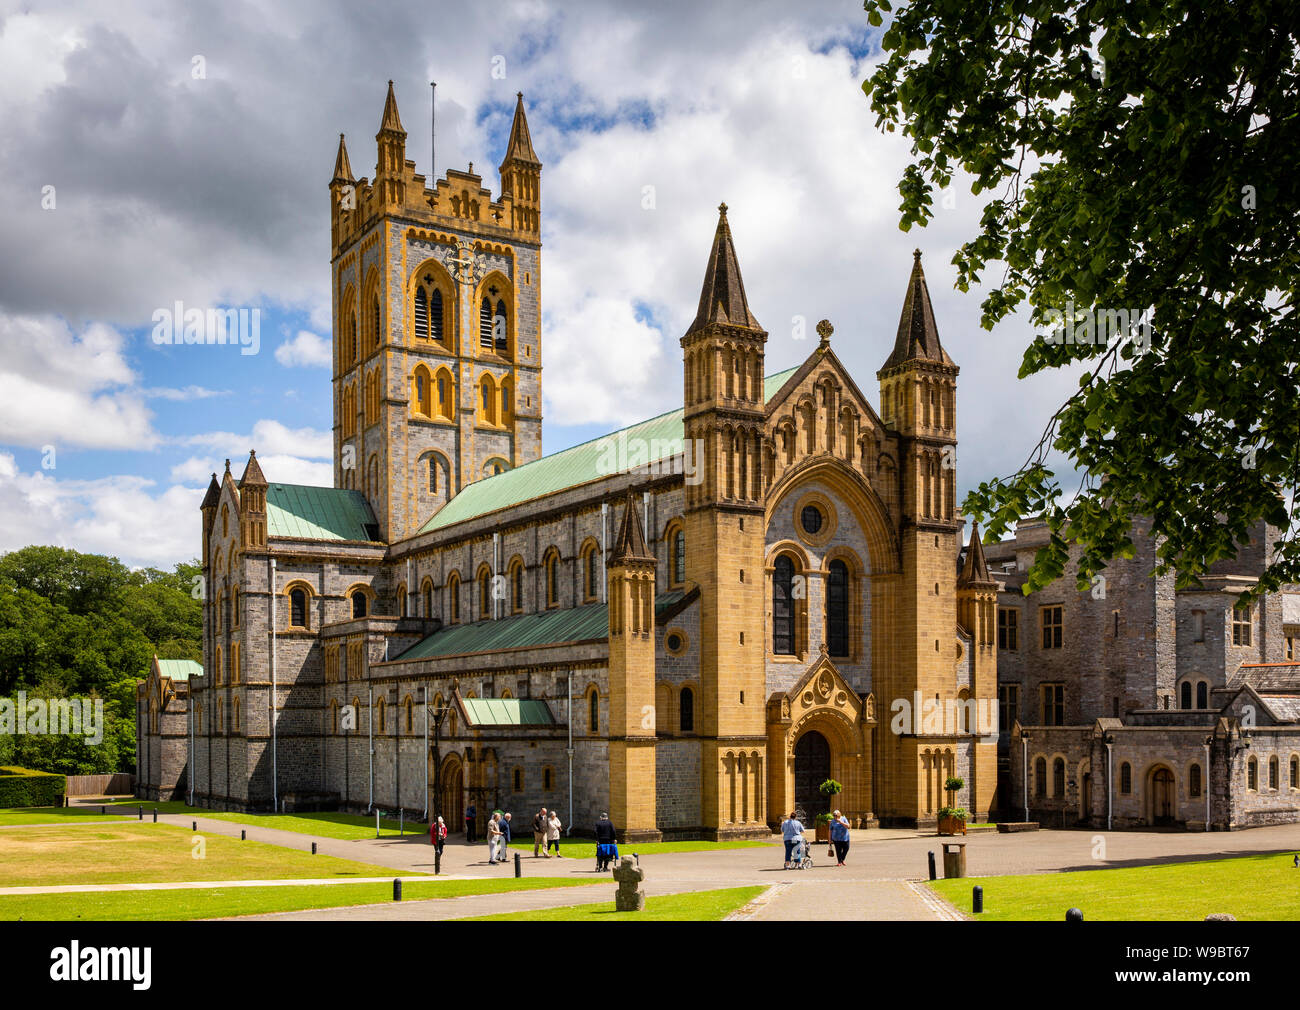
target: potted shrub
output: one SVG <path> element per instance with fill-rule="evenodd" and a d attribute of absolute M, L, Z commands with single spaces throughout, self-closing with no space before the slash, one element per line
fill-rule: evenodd
<path fill-rule="evenodd" d="M 968 818 L 968 812 L 965 808 L 949 806 L 943 806 L 938 812 L 938 830 L 940 835 L 966 834 L 966 822 Z"/>
<path fill-rule="evenodd" d="M 830 812 L 834 807 L 834 797 L 843 791 L 843 785 L 834 779 L 827 779 L 819 786 L 819 790 L 826 799 L 827 807 L 827 812 L 816 817 L 816 841 L 824 841 L 829 842 L 830 838 L 829 824 L 832 816 Z"/>

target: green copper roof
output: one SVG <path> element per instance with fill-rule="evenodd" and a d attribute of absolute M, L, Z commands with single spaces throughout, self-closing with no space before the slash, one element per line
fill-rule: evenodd
<path fill-rule="evenodd" d="M 374 515 L 362 494 L 354 490 L 272 483 L 267 488 L 267 514 L 268 536 L 318 540 L 377 540 L 378 532 Z"/>
<path fill-rule="evenodd" d="M 680 408 L 628 427 L 549 455 L 506 472 L 481 479 L 465 487 L 421 527 L 419 533 L 426 533 L 617 473 L 637 465 L 667 459 L 680 452 L 684 441 L 684 409 Z M 797 369 L 791 368 L 764 379 L 764 399 L 769 401 Z M 634 455 L 637 444 L 646 447 L 643 456 Z"/>
<path fill-rule="evenodd" d="M 170 678 L 174 681 L 187 681 L 192 676 L 203 676 L 203 669 L 200 663 L 189 660 L 165 659 L 156 659 L 158 669 L 161 676 Z"/>
<path fill-rule="evenodd" d="M 470 698 L 461 700 L 471 724 L 477 726 L 520 726 L 553 725 L 555 721 L 549 708 L 544 701 L 528 699 L 499 699 Z"/>
<path fill-rule="evenodd" d="M 550 610 L 469 624 L 446 626 L 421 641 L 394 659 L 402 661 L 433 658 L 580 642 L 605 640 L 608 636 L 607 604 L 595 603 L 567 609 Z M 685 594 L 681 589 L 656 596 L 656 616 L 682 601 Z"/>

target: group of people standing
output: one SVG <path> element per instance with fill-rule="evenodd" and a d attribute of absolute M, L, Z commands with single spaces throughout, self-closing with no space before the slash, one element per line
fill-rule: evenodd
<path fill-rule="evenodd" d="M 837 866 L 846 866 L 845 862 L 850 846 L 850 823 L 838 808 L 832 812 L 829 824 L 831 849 L 827 854 L 835 856 Z M 805 829 L 796 812 L 792 812 L 782 825 L 782 833 L 785 849 L 785 869 L 792 868 L 792 854 L 798 839 L 802 838 Z"/>
<path fill-rule="evenodd" d="M 557 811 L 542 808 L 533 818 L 534 848 L 534 859 L 543 854 L 546 858 L 560 857 L 560 842 L 562 823 Z M 503 863 L 507 861 L 506 850 L 512 838 L 512 815 L 508 812 L 494 811 L 487 824 L 486 836 L 489 852 L 489 863 Z M 438 816 L 430 830 L 430 842 L 435 845 L 438 855 L 442 854 L 448 830 L 442 817 Z M 477 811 L 474 804 L 470 802 L 465 813 L 466 843 L 473 844 L 476 840 L 476 826 Z"/>

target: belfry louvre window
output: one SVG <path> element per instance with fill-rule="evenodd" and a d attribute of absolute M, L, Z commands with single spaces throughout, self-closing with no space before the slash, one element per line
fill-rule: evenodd
<path fill-rule="evenodd" d="M 794 618 L 792 592 L 793 586 L 794 566 L 792 560 L 786 555 L 781 555 L 776 559 L 773 576 L 773 652 L 780 655 L 793 655 L 795 651 Z"/>
<path fill-rule="evenodd" d="M 417 287 L 415 293 L 413 311 L 416 338 L 428 339 L 430 335 L 429 328 L 429 306 L 428 297 L 423 287 Z"/>
<path fill-rule="evenodd" d="M 998 609 L 998 649 L 1010 651 L 1018 651 L 1018 610 Z"/>
<path fill-rule="evenodd" d="M 827 584 L 827 642 L 830 655 L 840 657 L 849 655 L 849 613 L 848 572 L 847 565 L 841 560 L 835 560 L 830 563 Z"/>
<path fill-rule="evenodd" d="M 1252 630 L 1251 625 L 1251 606 L 1240 607 L 1236 606 L 1233 608 L 1232 625 L 1233 646 L 1250 646 Z"/>
<path fill-rule="evenodd" d="M 1041 708 L 1042 724 L 1046 726 L 1059 726 L 1064 725 L 1064 704 L 1065 688 L 1063 684 L 1042 684 L 1041 689 Z"/>
<path fill-rule="evenodd" d="M 685 539 L 684 530 L 679 528 L 675 533 L 673 550 L 674 554 L 674 584 L 682 584 L 685 580 L 686 565 L 685 552 Z"/>
<path fill-rule="evenodd" d="M 1043 649 L 1059 649 L 1063 647 L 1063 607 L 1059 605 L 1040 607 L 1040 619 Z"/>

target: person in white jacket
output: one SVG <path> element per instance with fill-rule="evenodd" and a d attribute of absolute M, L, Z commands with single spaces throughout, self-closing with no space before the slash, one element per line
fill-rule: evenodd
<path fill-rule="evenodd" d="M 548 818 L 546 835 L 547 839 L 546 855 L 549 859 L 553 850 L 556 857 L 560 858 L 560 840 L 562 824 L 557 812 L 552 810 Z"/>

